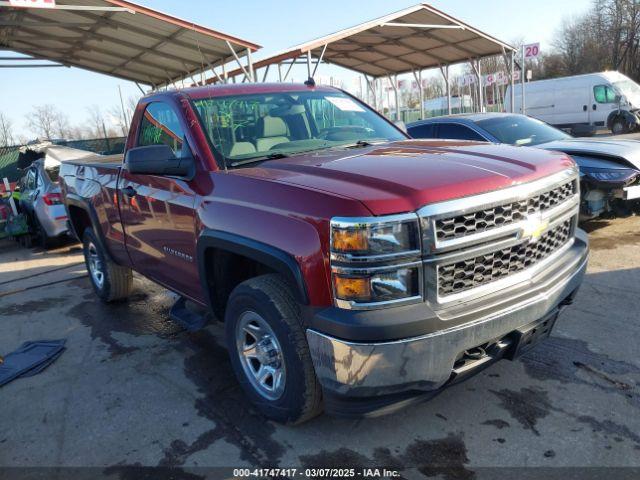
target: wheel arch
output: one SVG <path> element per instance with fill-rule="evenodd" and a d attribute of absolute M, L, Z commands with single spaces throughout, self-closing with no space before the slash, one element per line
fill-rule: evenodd
<path fill-rule="evenodd" d="M 294 256 L 276 247 L 245 237 L 236 234 L 215 230 L 207 229 L 202 232 L 197 241 L 197 252 L 199 276 L 206 302 L 214 312 L 219 312 L 225 308 L 221 301 L 213 295 L 219 283 L 217 279 L 219 275 L 213 267 L 221 254 L 226 256 L 230 255 L 253 263 L 265 269 L 260 273 L 269 272 L 278 273 L 291 285 L 295 299 L 301 304 L 305 305 L 309 304 L 309 298 L 304 278 L 299 264 Z"/>
<path fill-rule="evenodd" d="M 96 211 L 91 204 L 77 194 L 68 193 L 65 198 L 65 205 L 67 212 L 71 229 L 78 240 L 82 243 L 85 228 L 91 227 L 95 233 L 96 238 L 104 252 L 112 258 L 111 254 L 107 247 L 107 243 L 104 237 Z"/>

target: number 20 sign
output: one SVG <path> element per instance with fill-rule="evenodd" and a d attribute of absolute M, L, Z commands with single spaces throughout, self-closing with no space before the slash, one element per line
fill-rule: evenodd
<path fill-rule="evenodd" d="M 523 49 L 524 57 L 528 59 L 529 58 L 534 58 L 538 56 L 540 52 L 540 45 L 539 43 L 535 43 L 533 44 L 523 45 Z"/>

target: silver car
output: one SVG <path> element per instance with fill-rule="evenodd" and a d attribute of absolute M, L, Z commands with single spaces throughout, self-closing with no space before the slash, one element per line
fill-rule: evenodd
<path fill-rule="evenodd" d="M 60 167 L 60 162 L 53 162 L 49 159 L 42 158 L 33 162 L 20 182 L 20 208 L 27 216 L 31 227 L 41 246 L 47 248 L 50 244 L 52 239 L 62 236 L 68 232 L 67 221 L 67 214 L 62 200 L 58 178 Z"/>

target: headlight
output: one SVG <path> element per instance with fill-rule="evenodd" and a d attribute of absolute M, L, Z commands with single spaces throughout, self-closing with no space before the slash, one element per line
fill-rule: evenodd
<path fill-rule="evenodd" d="M 349 270 L 337 270 L 333 272 L 334 291 L 338 306 L 352 308 L 365 307 L 374 308 L 383 304 L 393 304 L 405 301 L 421 300 L 420 278 L 422 270 L 420 264 L 405 265 L 382 270 Z"/>
<path fill-rule="evenodd" d="M 422 265 L 420 259 L 420 234 L 417 214 L 407 214 L 384 217 L 358 218 L 332 218 L 330 235 L 331 247 L 332 279 L 335 301 L 338 306 L 353 309 L 376 308 L 422 300 Z"/>
<path fill-rule="evenodd" d="M 369 259 L 366 257 L 379 257 L 408 256 L 418 254 L 420 247 L 418 221 L 416 214 L 406 215 L 352 219 L 348 218 L 334 218 L 331 222 L 331 248 L 332 258 L 339 260 L 348 260 Z"/>
<path fill-rule="evenodd" d="M 585 176 L 597 182 L 603 183 L 622 184 L 626 185 L 633 182 L 636 177 L 640 176 L 640 172 L 634 169 L 623 168 L 617 169 L 593 168 L 584 168 L 580 170 Z"/>

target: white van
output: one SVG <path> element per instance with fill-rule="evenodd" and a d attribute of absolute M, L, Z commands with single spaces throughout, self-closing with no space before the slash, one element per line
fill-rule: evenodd
<path fill-rule="evenodd" d="M 525 89 L 525 114 L 560 128 L 570 129 L 577 134 L 591 133 L 599 127 L 608 127 L 614 134 L 626 133 L 635 129 L 640 125 L 638 114 L 640 107 L 640 86 L 624 75 L 616 71 L 603 72 L 544 80 L 527 83 Z M 522 113 L 521 84 L 515 84 L 515 113 Z M 508 87 L 505 97 L 505 111 L 511 112 L 511 100 L 510 87 Z"/>

